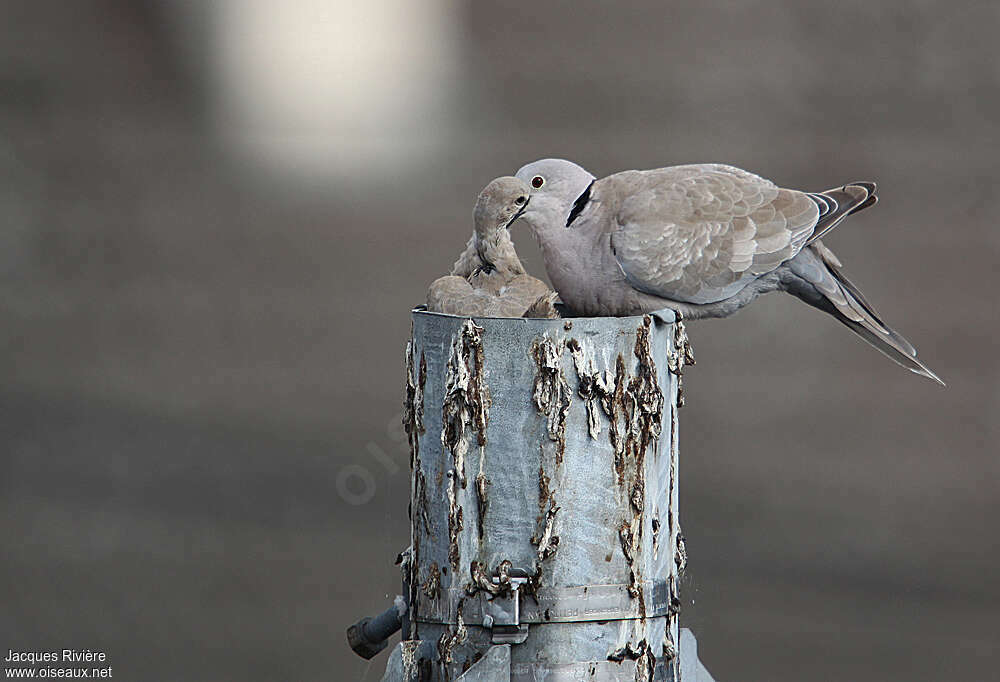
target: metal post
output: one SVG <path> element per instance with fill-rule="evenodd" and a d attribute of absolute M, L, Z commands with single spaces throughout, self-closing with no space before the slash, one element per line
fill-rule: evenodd
<path fill-rule="evenodd" d="M 677 411 L 680 373 L 690 357 L 682 327 L 671 312 L 628 318 L 519 319 L 463 318 L 415 310 L 406 357 L 407 383 L 404 418 L 411 445 L 411 545 L 403 560 L 406 607 L 403 640 L 391 656 L 384 680 L 395 681 L 674 680 L 679 679 L 678 578 L 686 559 L 678 520 Z"/>

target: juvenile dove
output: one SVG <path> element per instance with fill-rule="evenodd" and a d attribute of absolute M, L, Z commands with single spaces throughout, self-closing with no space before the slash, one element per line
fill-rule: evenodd
<path fill-rule="evenodd" d="M 516 253 L 508 231 L 509 225 L 522 215 L 529 202 L 529 187 L 516 178 L 508 176 L 494 179 L 479 194 L 474 211 L 474 231 L 465 250 L 454 264 L 450 275 L 435 280 L 427 291 L 428 310 L 450 314 L 498 317 L 519 317 L 524 316 L 559 317 L 553 306 L 554 294 L 545 283 L 527 274 Z"/>
<path fill-rule="evenodd" d="M 782 188 L 750 172 L 722 164 L 692 164 L 641 171 L 629 170 L 599 179 L 573 162 L 548 158 L 524 166 L 515 175 L 532 187 L 530 204 L 522 216 L 538 238 L 549 279 L 568 308 L 577 314 L 623 316 L 670 308 L 689 318 L 728 317 L 763 293 L 781 289 L 828 313 L 898 364 L 942 384 L 941 380 L 917 358 L 913 345 L 886 325 L 858 289 L 840 272 L 841 262 L 819 239 L 850 215 L 877 202 L 875 183 L 859 182 L 816 194 Z"/>

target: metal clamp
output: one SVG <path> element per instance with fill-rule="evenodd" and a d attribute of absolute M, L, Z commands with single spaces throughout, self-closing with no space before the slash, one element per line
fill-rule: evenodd
<path fill-rule="evenodd" d="M 495 609 L 502 608 L 505 613 L 516 614 L 516 624 L 570 623 L 653 618 L 673 615 L 677 608 L 672 604 L 668 580 L 654 580 L 641 582 L 638 586 L 642 593 L 642 599 L 632 597 L 628 584 L 605 584 L 540 588 L 531 596 L 518 601 L 516 608 L 511 603 L 513 597 L 492 597 L 480 591 L 471 600 L 464 590 L 455 588 L 442 589 L 437 599 L 421 599 L 414 617 L 419 622 L 453 624 L 458 603 L 463 602 L 463 613 L 467 623 L 483 624 L 488 614 L 497 620 Z M 524 584 L 524 579 L 511 577 L 512 588 Z M 502 616 L 508 621 L 513 622 L 514 616 Z"/>
<path fill-rule="evenodd" d="M 506 595 L 497 595 L 489 599 L 483 598 L 481 605 L 483 615 L 482 626 L 491 630 L 492 642 L 496 644 L 522 644 L 528 637 L 528 625 L 520 623 L 520 587 L 527 582 L 527 578 L 511 577 L 509 590 Z M 493 577 L 493 583 L 499 585 L 501 580 L 497 577 Z"/>

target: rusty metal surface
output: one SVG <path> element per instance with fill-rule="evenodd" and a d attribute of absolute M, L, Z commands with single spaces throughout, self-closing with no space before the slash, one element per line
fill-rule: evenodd
<path fill-rule="evenodd" d="M 608 679 L 664 679 L 672 665 L 662 653 L 677 649 L 678 538 L 676 416 L 678 356 L 672 315 L 619 318 L 575 318 L 571 320 L 468 319 L 414 310 L 412 338 L 407 348 L 407 385 L 404 420 L 410 437 L 412 470 L 410 592 L 413 639 L 436 643 L 432 658 L 435 679 L 455 679 L 496 642 L 500 627 L 493 615 L 515 588 L 521 592 L 519 622 L 504 621 L 503 637 L 528 636 L 511 648 L 512 679 L 534 679 L 536 671 L 564 669 L 564 680 L 585 663 Z"/>

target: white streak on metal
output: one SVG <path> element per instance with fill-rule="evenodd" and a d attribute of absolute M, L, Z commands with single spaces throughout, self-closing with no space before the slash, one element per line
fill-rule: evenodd
<path fill-rule="evenodd" d="M 452 340 L 451 350 L 447 365 L 445 395 L 443 405 L 441 441 L 442 447 L 452 453 L 454 468 L 462 488 L 466 488 L 465 458 L 468 451 L 467 432 L 471 429 L 476 431 L 478 444 L 482 447 L 486 442 L 486 431 L 490 402 L 488 390 L 485 383 L 483 361 L 484 355 L 481 336 L 483 328 L 478 326 L 471 319 L 466 321 L 460 331 Z"/>
<path fill-rule="evenodd" d="M 534 340 L 531 350 L 537 370 L 533 386 L 533 400 L 538 411 L 547 418 L 547 429 L 550 440 L 558 442 L 556 457 L 557 466 L 562 463 L 565 447 L 565 433 L 567 416 L 572 402 L 569 388 L 562 370 L 561 357 L 565 347 L 565 342 L 561 340 L 554 340 L 546 333 L 542 338 Z"/>
<path fill-rule="evenodd" d="M 571 338 L 567 344 L 572 356 L 578 379 L 578 394 L 585 402 L 587 413 L 588 432 L 591 438 L 596 440 L 601 433 L 601 424 L 598 411 L 598 405 L 607 387 L 606 382 L 601 381 L 601 374 L 595 367 L 594 359 L 588 344 Z"/>
<path fill-rule="evenodd" d="M 554 554 L 558 546 L 559 537 L 553 534 L 555 520 L 560 507 L 552 506 L 546 512 L 543 531 L 538 543 L 537 552 L 539 560 L 543 560 Z"/>

